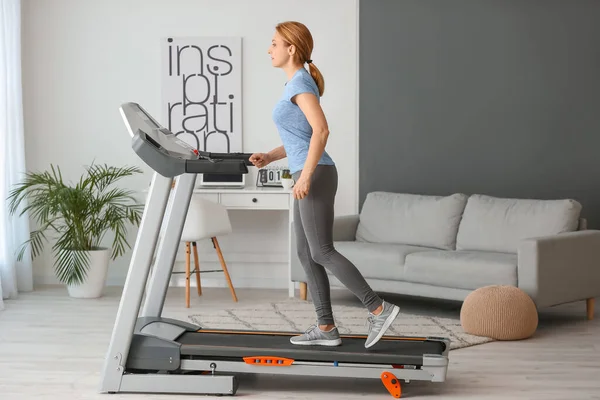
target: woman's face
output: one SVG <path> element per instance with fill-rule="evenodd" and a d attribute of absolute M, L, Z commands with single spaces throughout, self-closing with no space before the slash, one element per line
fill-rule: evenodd
<path fill-rule="evenodd" d="M 287 64 L 291 57 L 291 46 L 286 46 L 281 36 L 276 32 L 273 37 L 271 45 L 269 48 L 268 53 L 271 57 L 273 67 L 281 67 Z"/>

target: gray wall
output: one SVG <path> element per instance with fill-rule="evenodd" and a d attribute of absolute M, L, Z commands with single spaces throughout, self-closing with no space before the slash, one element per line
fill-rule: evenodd
<path fill-rule="evenodd" d="M 591 227 L 600 227 L 600 0 L 361 0 L 360 5 L 360 95 L 359 184 L 361 206 L 367 193 L 376 190 L 443 195 L 457 192 L 486 194 L 496 196 L 546 198 L 574 198 L 582 202 Z"/>

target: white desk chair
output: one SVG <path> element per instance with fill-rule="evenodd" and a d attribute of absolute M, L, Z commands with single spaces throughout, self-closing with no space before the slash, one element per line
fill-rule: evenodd
<path fill-rule="evenodd" d="M 186 280 L 186 307 L 190 308 L 190 280 L 191 274 L 195 272 L 196 276 L 198 295 L 202 295 L 200 277 L 200 273 L 211 272 L 224 272 L 234 301 L 237 302 L 237 297 L 230 278 L 217 238 L 217 236 L 225 235 L 231 233 L 232 229 L 227 209 L 221 205 L 205 199 L 198 198 L 194 196 L 190 201 L 189 208 L 181 238 L 181 241 L 186 243 L 186 268 L 185 272 Z M 207 238 L 211 239 L 220 261 L 222 270 L 214 270 L 200 271 L 199 264 L 197 247 L 196 242 Z M 194 271 L 190 271 L 190 247 L 193 247 L 194 255 L 195 267 Z"/>

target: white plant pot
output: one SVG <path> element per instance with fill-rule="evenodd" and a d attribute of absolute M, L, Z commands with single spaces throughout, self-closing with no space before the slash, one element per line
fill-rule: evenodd
<path fill-rule="evenodd" d="M 84 282 L 80 284 L 67 285 L 69 296 L 76 298 L 97 298 L 103 296 L 110 256 L 109 249 L 101 249 L 101 250 L 88 251 L 90 264 Z"/>

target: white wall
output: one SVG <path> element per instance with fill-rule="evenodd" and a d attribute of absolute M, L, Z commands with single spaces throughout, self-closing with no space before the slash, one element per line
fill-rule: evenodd
<path fill-rule="evenodd" d="M 117 109 L 122 102 L 137 101 L 160 120 L 161 39 L 168 36 L 241 36 L 243 40 L 243 151 L 268 151 L 281 144 L 271 118 L 271 111 L 283 88 L 286 77 L 282 70 L 272 68 L 267 51 L 276 23 L 285 20 L 300 20 L 311 29 L 315 42 L 312 58 L 325 76 L 326 92 L 322 102 L 332 132 L 327 149 L 337 163 L 340 176 L 336 212 L 341 215 L 357 212 L 357 168 L 357 1 L 339 0 L 268 1 L 134 0 L 24 0 L 23 5 L 23 52 L 24 108 L 28 170 L 44 170 L 52 163 L 59 165 L 68 179 L 76 180 L 91 161 L 116 165 L 135 164 L 147 171 L 144 176 L 126 182 L 129 187 L 141 192 L 148 186 L 152 174 L 130 148 L 130 139 Z M 282 213 L 236 211 L 231 213 L 235 235 L 220 240 L 235 286 L 286 287 L 285 228 L 288 218 Z M 51 256 L 48 251 L 34 263 L 36 283 L 55 283 Z M 108 279 L 110 284 L 123 284 L 130 253 L 112 263 Z M 203 285 L 224 285 L 221 273 L 203 276 Z M 211 245 L 200 246 L 202 260 L 216 261 Z M 133 247 L 136 230 L 131 230 L 130 242 Z"/>

